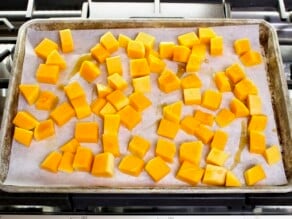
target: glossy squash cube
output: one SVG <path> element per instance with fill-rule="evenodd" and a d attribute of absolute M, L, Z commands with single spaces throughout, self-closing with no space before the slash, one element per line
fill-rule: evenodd
<path fill-rule="evenodd" d="M 94 159 L 91 171 L 91 174 L 97 177 L 113 177 L 114 175 L 114 157 L 111 153 L 107 152 L 103 153 L 101 153 L 94 156 Z"/>
<path fill-rule="evenodd" d="M 61 44 L 62 52 L 65 53 L 72 52 L 74 49 L 74 43 L 71 31 L 70 29 L 62 29 L 64 30 L 60 30 L 59 33 Z"/>
<path fill-rule="evenodd" d="M 199 38 L 202 43 L 209 43 L 212 38 L 216 37 L 216 33 L 215 32 L 212 28 L 206 27 L 203 27 L 199 28 L 198 32 Z"/>
<path fill-rule="evenodd" d="M 158 85 L 160 89 L 161 90 L 166 93 L 169 93 L 176 90 L 180 89 L 180 80 L 175 73 L 168 69 L 165 69 L 161 74 L 158 79 Z"/>
<path fill-rule="evenodd" d="M 235 84 L 240 81 L 246 77 L 246 74 L 243 69 L 238 63 L 235 63 L 230 66 L 226 68 L 226 74 L 228 78 L 229 78 L 231 82 Z"/>
<path fill-rule="evenodd" d="M 146 50 L 149 51 L 153 49 L 155 41 L 155 37 L 147 33 L 143 32 L 139 32 L 136 37 L 135 40 L 136 41 L 140 42 L 144 44 Z"/>
<path fill-rule="evenodd" d="M 249 66 L 254 66 L 262 63 L 262 57 L 260 53 L 256 51 L 250 50 L 246 52 L 242 55 L 240 57 L 241 62 L 246 66 L 251 67 Z"/>
<path fill-rule="evenodd" d="M 108 102 L 106 102 L 104 106 L 99 110 L 99 115 L 104 118 L 105 115 L 110 114 L 115 114 L 117 112 L 114 106 Z M 97 109 L 97 105 L 96 108 L 97 112 L 98 111 Z"/>
<path fill-rule="evenodd" d="M 107 32 L 100 37 L 100 42 L 104 47 L 105 49 L 111 53 L 115 52 L 119 47 L 119 43 L 112 33 L 109 31 Z"/>
<path fill-rule="evenodd" d="M 188 47 L 184 46 L 182 46 L 176 45 L 175 47 L 174 45 L 173 52 L 173 58 L 172 56 L 173 61 L 186 63 L 188 60 L 191 53 L 191 51 Z"/>
<path fill-rule="evenodd" d="M 104 134 L 108 134 L 117 135 L 119 130 L 120 124 L 120 115 L 116 114 L 108 114 L 104 116 L 104 127 L 103 132 Z"/>
<path fill-rule="evenodd" d="M 36 72 L 36 78 L 39 83 L 45 83 L 52 84 L 56 85 L 58 81 L 59 77 L 59 67 L 58 65 L 54 65 L 40 64 Z"/>
<path fill-rule="evenodd" d="M 207 163 L 219 166 L 223 166 L 227 159 L 228 159 L 229 156 L 230 155 L 222 150 L 216 148 L 212 148 L 208 154 L 206 160 Z"/>
<path fill-rule="evenodd" d="M 194 114 L 194 118 L 202 124 L 209 125 L 207 126 L 212 126 L 214 121 L 214 115 L 213 115 L 210 113 L 205 112 L 201 110 L 196 110 Z"/>
<path fill-rule="evenodd" d="M 135 110 L 132 106 L 128 105 L 127 106 L 120 110 L 118 113 L 119 114 L 121 118 L 121 122 L 127 129 L 131 130 L 135 127 L 141 122 L 142 118 L 142 117 L 141 113 Z"/>
<path fill-rule="evenodd" d="M 173 55 L 173 51 L 175 44 L 174 42 L 160 42 L 159 47 L 159 54 L 162 59 L 172 59 Z"/>
<path fill-rule="evenodd" d="M 189 32 L 178 36 L 178 38 L 177 38 L 180 45 L 181 45 L 191 48 L 194 46 L 192 45 L 199 44 L 200 42 L 200 41 L 196 34 L 193 32 Z"/>
<path fill-rule="evenodd" d="M 212 140 L 214 135 L 214 131 L 211 130 L 211 128 L 205 125 L 201 124 L 197 125 L 194 131 L 194 135 L 205 144 L 209 144 Z"/>
<path fill-rule="evenodd" d="M 223 46 L 224 48 L 223 37 L 221 36 L 216 36 L 210 39 L 210 54 L 213 56 L 218 56 L 223 54 Z"/>
<path fill-rule="evenodd" d="M 141 112 L 148 108 L 148 107 L 152 105 L 152 102 L 143 94 L 139 92 L 133 92 L 129 97 L 130 105 L 137 111 Z"/>
<path fill-rule="evenodd" d="M 234 41 L 234 48 L 237 55 L 241 55 L 249 51 L 250 49 L 251 51 L 251 47 L 250 40 L 247 38 L 240 38 L 242 39 L 238 39 Z"/>
<path fill-rule="evenodd" d="M 191 54 L 189 57 L 188 61 L 187 62 L 186 68 L 186 72 L 198 72 L 201 66 L 202 60 L 201 62 L 201 57 L 196 55 L 197 54 Z"/>
<path fill-rule="evenodd" d="M 71 103 L 73 107 L 76 114 L 76 116 L 78 119 L 82 119 L 87 117 L 91 115 L 91 109 L 88 103 L 87 102 L 86 97 L 81 96 L 81 97 L 76 98 L 71 100 Z"/>
<path fill-rule="evenodd" d="M 178 123 L 180 121 L 182 110 L 183 105 L 182 101 L 178 101 L 171 104 L 167 105 L 163 107 L 163 117 L 168 120 Z"/>
<path fill-rule="evenodd" d="M 38 97 L 39 97 L 40 89 L 39 85 L 37 84 L 20 84 L 19 87 L 20 92 L 23 96 L 28 104 L 30 105 L 34 104 Z"/>
<path fill-rule="evenodd" d="M 230 124 L 235 118 L 235 114 L 228 109 L 226 108 L 224 108 L 220 110 L 217 114 L 215 118 L 215 120 L 218 126 L 223 127 L 224 127 Z"/>
<path fill-rule="evenodd" d="M 166 137 L 172 139 L 174 139 L 176 137 L 177 133 L 179 130 L 179 124 L 175 122 L 162 118 L 159 124 L 159 126 L 157 130 L 157 134 L 161 136 Z"/>
<path fill-rule="evenodd" d="M 135 92 L 146 93 L 151 91 L 151 85 L 150 76 L 148 75 L 146 76 L 134 78 L 132 80 L 133 85 L 134 89 Z"/>
<path fill-rule="evenodd" d="M 279 147 L 280 146 L 274 145 L 271 146 L 264 151 L 264 158 L 265 158 L 267 163 L 270 165 L 272 165 L 278 163 L 281 159 L 281 153 Z"/>
<path fill-rule="evenodd" d="M 99 130 L 98 123 L 96 122 L 76 122 L 74 134 L 75 139 L 79 142 L 96 143 L 98 142 Z"/>
<path fill-rule="evenodd" d="M 262 102 L 260 97 L 256 95 L 248 95 L 247 100 L 247 105 L 249 109 L 250 115 L 258 115 L 262 114 Z"/>
<path fill-rule="evenodd" d="M 266 176 L 265 172 L 263 168 L 260 164 L 257 164 L 250 168 L 245 171 L 244 174 L 245 180 L 247 185 L 250 186 L 254 185 L 260 181 L 266 178 Z"/>
<path fill-rule="evenodd" d="M 202 178 L 204 173 L 204 169 L 203 169 L 198 166 L 191 163 L 187 161 L 184 161 L 180 167 L 176 175 L 176 178 L 187 183 L 191 185 L 196 185 L 200 182 Z"/>
<path fill-rule="evenodd" d="M 90 148 L 82 147 L 78 147 L 78 148 L 73 161 L 73 168 L 78 171 L 89 172 L 91 171 L 91 169 L 94 157 L 93 153 Z"/>
<path fill-rule="evenodd" d="M 99 115 L 102 108 L 106 105 L 107 101 L 105 99 L 101 98 L 98 98 L 96 99 L 92 102 L 90 106 L 91 110 L 94 114 Z"/>
<path fill-rule="evenodd" d="M 215 148 L 219 150 L 224 150 L 226 144 L 228 139 L 228 133 L 222 130 L 216 130 L 215 132 L 210 146 L 212 147 L 210 148 Z"/>
<path fill-rule="evenodd" d="M 108 58 L 110 56 L 110 52 L 102 45 L 98 43 L 98 44 L 93 47 L 90 51 L 91 55 L 94 59 L 100 63 L 101 63 L 105 62 L 106 58 Z"/>
<path fill-rule="evenodd" d="M 119 157 L 120 155 L 120 148 L 118 139 L 118 135 L 117 134 L 107 133 L 105 134 L 103 134 L 102 137 L 103 150 L 104 152 L 108 152 L 112 154 L 116 157 Z"/>
<path fill-rule="evenodd" d="M 64 88 L 64 90 L 69 100 L 71 100 L 79 97 L 83 97 L 85 96 L 85 92 L 83 88 L 81 86 L 77 81 L 75 81 L 71 83 L 66 85 Z"/>
<path fill-rule="evenodd" d="M 200 79 L 197 74 L 188 74 L 188 75 L 181 79 L 181 86 L 183 89 L 192 88 L 200 88 L 202 85 L 202 83 Z"/>
<path fill-rule="evenodd" d="M 214 76 L 214 80 L 217 87 L 220 92 L 227 92 L 231 91 L 231 86 L 228 78 L 225 73 L 226 72 L 217 72 Z"/>
<path fill-rule="evenodd" d="M 41 168 L 45 170 L 53 173 L 57 173 L 59 164 L 60 164 L 62 158 L 62 154 L 61 153 L 57 151 L 52 151 L 54 152 L 49 153 L 42 162 L 40 166 L 41 166 Z"/>
<path fill-rule="evenodd" d="M 180 145 L 179 152 L 179 158 L 180 162 L 187 161 L 197 166 L 199 166 L 201 161 L 203 149 L 203 143 L 200 141 L 193 141 L 191 142 L 185 142 Z"/>
<path fill-rule="evenodd" d="M 115 73 L 113 74 L 109 76 L 108 76 L 107 80 L 110 87 L 114 89 L 122 90 L 126 89 L 128 85 L 126 81 L 122 76 L 117 73 Z"/>
<path fill-rule="evenodd" d="M 180 125 L 181 129 L 185 131 L 187 133 L 191 135 L 193 135 L 197 126 L 201 123 L 193 117 L 194 116 L 188 115 L 186 116 L 181 120 Z"/>
<path fill-rule="evenodd" d="M 266 139 L 264 133 L 258 131 L 254 131 L 252 129 L 249 133 L 249 149 L 250 153 L 264 154 L 264 153 L 266 149 Z"/>
<path fill-rule="evenodd" d="M 229 105 L 230 107 L 231 112 L 238 118 L 239 117 L 245 117 L 249 115 L 249 111 L 248 109 L 243 102 L 242 102 L 238 99 L 237 98 L 233 98 L 230 103 Z"/>
<path fill-rule="evenodd" d="M 201 92 L 200 88 L 185 88 L 187 89 L 183 89 L 183 93 L 184 101 L 185 105 L 201 104 Z"/>
<path fill-rule="evenodd" d="M 206 108 L 210 110 L 216 110 L 220 107 L 222 99 L 222 93 L 219 92 L 214 90 L 206 89 L 202 96 L 202 100 L 201 105 Z"/>
<path fill-rule="evenodd" d="M 106 97 L 106 100 L 114 106 L 117 111 L 121 110 L 121 109 L 129 104 L 129 99 L 127 97 L 123 92 L 119 90 L 116 90 L 114 91 Z"/>
<path fill-rule="evenodd" d="M 236 84 L 233 91 L 234 95 L 240 100 L 242 101 L 246 100 L 246 99 L 250 94 L 257 95 L 258 93 L 258 89 L 254 83 L 253 81 L 248 78 L 245 78 Z"/>
<path fill-rule="evenodd" d="M 249 131 L 253 130 L 258 131 L 264 131 L 267 125 L 268 119 L 266 115 L 252 115 L 250 121 L 249 119 L 248 130 Z"/>
<path fill-rule="evenodd" d="M 34 129 L 39 123 L 39 122 L 34 116 L 29 113 L 25 111 L 18 111 L 16 115 L 13 120 L 13 124 L 18 127 L 21 128 L 28 130 Z"/>
<path fill-rule="evenodd" d="M 90 61 L 84 61 L 81 66 L 81 67 L 79 71 L 81 77 L 82 77 L 89 83 L 93 82 L 100 74 L 101 73 L 99 67 L 94 63 Z"/>
<path fill-rule="evenodd" d="M 74 154 L 69 152 L 64 152 L 62 156 L 61 160 L 58 167 L 58 171 L 60 171 L 68 173 L 72 173 L 74 169 L 73 168 Z"/>
<path fill-rule="evenodd" d="M 150 142 L 146 139 L 140 136 L 136 135 L 134 135 L 130 141 L 128 146 L 128 150 L 133 154 L 141 158 L 142 159 L 148 151 L 150 148 Z"/>
<path fill-rule="evenodd" d="M 142 171 L 144 167 L 144 161 L 140 158 L 136 156 L 132 155 L 128 155 L 124 156 L 120 163 L 118 167 L 120 171 L 126 174 L 133 176 L 139 176 Z"/>
<path fill-rule="evenodd" d="M 172 162 L 174 157 L 176 153 L 176 144 L 175 146 L 174 142 L 164 139 L 160 138 L 158 138 L 156 146 L 155 155 L 160 157 L 167 162 Z"/>
<path fill-rule="evenodd" d="M 121 57 L 119 56 L 115 56 L 107 58 L 106 59 L 106 65 L 108 74 L 111 75 L 115 73 L 117 73 L 121 75 L 123 74 L 123 71 Z"/>
<path fill-rule="evenodd" d="M 39 97 L 36 102 L 35 105 L 36 109 L 41 110 L 45 110 L 49 111 L 53 109 L 57 104 L 59 100 L 58 96 L 55 95 L 54 92 L 48 91 L 41 91 Z"/>
<path fill-rule="evenodd" d="M 191 54 L 196 56 L 199 61 L 200 59 L 201 63 L 206 57 L 207 52 L 207 48 L 205 44 L 201 43 L 199 44 L 197 44 L 193 45 Z"/>
<path fill-rule="evenodd" d="M 134 59 L 140 59 L 145 57 L 145 47 L 143 43 L 139 41 L 131 40 L 128 42 L 127 49 L 127 54 L 129 58 Z"/>
<path fill-rule="evenodd" d="M 46 64 L 51 65 L 55 65 L 59 66 L 60 70 L 64 70 L 66 67 L 66 62 L 62 56 L 61 56 L 57 50 L 53 50 L 47 57 L 45 65 Z"/>
<path fill-rule="evenodd" d="M 55 130 L 53 121 L 50 119 L 42 121 L 38 124 L 37 124 L 34 130 L 34 137 L 37 141 L 45 139 L 54 135 L 55 134 Z"/>
<path fill-rule="evenodd" d="M 150 71 L 150 69 L 147 60 L 145 58 L 141 58 L 139 59 L 134 59 L 130 60 L 130 73 L 133 78 L 138 77 L 149 75 Z"/>
<path fill-rule="evenodd" d="M 166 65 L 165 62 L 158 57 L 154 56 L 155 55 L 150 54 L 147 59 L 150 71 L 156 73 L 161 73 L 164 69 Z"/>
<path fill-rule="evenodd" d="M 162 158 L 158 157 L 154 157 L 154 158 L 148 161 L 145 167 L 146 172 L 147 172 L 152 179 L 156 182 L 160 181 L 161 180 L 167 175 L 168 175 L 170 171 L 170 167 L 164 162 Z"/>
<path fill-rule="evenodd" d="M 202 182 L 205 184 L 218 186 L 222 186 L 225 185 L 227 171 L 224 167 L 216 166 L 211 164 L 207 164 L 206 167 L 204 176 Z"/>
<path fill-rule="evenodd" d="M 241 182 L 240 181 L 235 174 L 230 171 L 227 171 L 226 178 L 225 186 L 228 187 L 239 187 L 241 186 Z"/>
<path fill-rule="evenodd" d="M 56 107 L 50 114 L 50 116 L 58 126 L 62 126 L 68 122 L 71 119 L 75 116 L 75 112 L 74 110 L 68 102 L 63 102 L 63 103 Z"/>
<path fill-rule="evenodd" d="M 28 130 L 21 128 L 16 127 L 14 128 L 14 132 L 13 139 L 15 140 L 21 144 L 26 145 L 24 146 L 29 147 L 32 141 L 33 137 L 33 131 Z"/>
<path fill-rule="evenodd" d="M 98 96 L 100 98 L 104 98 L 114 90 L 110 87 L 109 86 L 98 83 L 96 84 Z"/>
<path fill-rule="evenodd" d="M 52 40 L 48 39 L 49 38 L 44 38 L 34 49 L 35 52 L 40 58 L 45 59 L 46 59 L 49 54 L 54 50 L 58 50 L 58 44 Z"/>
<path fill-rule="evenodd" d="M 128 44 L 131 40 L 131 38 L 123 34 L 119 34 L 118 38 L 119 46 L 123 48 L 127 48 Z"/>
<path fill-rule="evenodd" d="M 76 153 L 77 149 L 80 145 L 78 141 L 74 138 L 72 138 L 72 139 L 68 141 L 59 148 L 60 150 L 60 151 L 64 152 L 68 152 L 74 154 Z"/>

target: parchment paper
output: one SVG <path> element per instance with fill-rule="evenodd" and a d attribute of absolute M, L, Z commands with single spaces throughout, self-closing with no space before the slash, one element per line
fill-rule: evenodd
<path fill-rule="evenodd" d="M 182 92 L 178 91 L 166 94 L 157 89 L 157 74 L 151 73 L 152 93 L 145 94 L 152 100 L 152 106 L 143 112 L 143 121 L 130 132 L 121 125 L 119 135 L 121 158 L 115 158 L 116 165 L 114 178 L 95 177 L 88 173 L 82 172 L 75 172 L 71 174 L 60 172 L 55 174 L 42 170 L 39 166 L 42 161 L 51 151 L 56 150 L 63 144 L 72 138 L 76 120 L 75 118 L 62 127 L 55 125 L 56 135 L 43 141 L 33 141 L 29 149 L 14 141 L 13 142 L 8 175 L 5 184 L 13 185 L 46 186 L 105 186 L 112 187 L 135 186 L 172 186 L 177 185 L 186 186 L 187 184 L 176 179 L 175 175 L 179 167 L 178 154 L 177 152 L 173 163 L 168 163 L 172 171 L 158 183 L 154 183 L 144 170 L 139 177 L 129 176 L 120 172 L 117 167 L 122 157 L 128 153 L 127 146 L 132 135 L 136 134 L 144 137 L 151 141 L 151 148 L 144 158 L 145 162 L 151 159 L 154 155 L 155 148 L 158 137 L 156 133 L 158 122 L 162 116 L 162 105 L 169 104 L 182 99 Z M 233 44 L 234 40 L 244 37 L 248 37 L 254 50 L 260 51 L 259 36 L 259 27 L 255 25 L 247 25 L 243 26 L 235 26 L 213 27 L 216 33 L 224 37 L 224 56 L 211 57 L 207 54 L 207 59 L 202 65 L 198 74 L 203 83 L 202 92 L 208 88 L 217 89 L 211 76 L 218 71 L 224 71 L 226 67 L 236 62 L 240 63 L 238 56 L 234 53 Z M 268 124 L 265 131 L 267 148 L 274 144 L 279 145 L 269 89 L 267 79 L 267 74 L 264 63 L 253 67 L 245 67 L 245 72 L 255 83 L 259 89 L 259 94 L 263 101 L 263 113 L 268 115 Z M 241 155 L 241 161 L 233 170 L 244 186 L 243 171 L 255 164 L 261 164 L 265 171 L 267 178 L 257 184 L 262 185 L 281 185 L 287 183 L 282 161 L 270 167 L 261 155 L 250 154 L 246 145 Z M 75 46 L 75 52 L 63 55 L 69 67 L 61 73 L 59 84 L 67 84 L 70 72 L 80 55 L 87 53 L 98 42 L 100 37 L 107 29 L 97 30 L 72 30 Z M 43 61 L 35 55 L 33 48 L 45 37 L 52 39 L 60 44 L 57 31 L 37 31 L 30 28 L 27 33 L 25 58 L 22 76 L 22 83 L 36 83 L 35 74 L 37 67 Z M 156 29 L 152 28 L 142 29 L 114 29 L 110 31 L 117 37 L 120 32 L 134 38 L 138 32 L 143 31 L 156 37 L 155 49 L 161 41 L 175 41 L 178 35 L 191 31 L 197 32 L 196 28 L 166 28 Z M 238 149 L 241 131 L 241 124 L 246 118 L 236 120 L 230 125 L 222 130 L 229 132 L 229 138 L 225 149 L 230 155 L 225 165 L 226 168 L 230 168 L 234 161 L 234 156 Z M 95 82 L 106 83 L 107 72 L 104 64 L 100 64 L 102 73 L 94 83 L 89 84 L 76 74 L 70 81 L 78 80 L 86 92 L 88 102 L 91 103 L 96 97 Z M 22 96 L 19 97 L 18 110 L 27 110 L 40 120 L 48 118 L 48 112 L 36 110 L 34 106 L 28 106 Z M 187 134 L 181 129 L 174 140 L 178 151 L 181 143 L 187 141 L 197 141 L 196 137 Z M 121 55 L 123 62 L 123 74 L 130 86 L 131 82 L 129 75 L 128 59 L 121 47 L 114 55 Z M 215 115 L 218 111 L 211 111 L 199 106 L 184 106 L 182 118 L 187 115 L 193 114 L 197 108 Z M 52 90 L 58 94 L 60 103 L 66 100 L 64 93 L 53 85 L 41 84 L 41 90 Z M 82 146 L 90 147 L 95 154 L 102 151 L 101 140 L 96 144 L 81 143 Z M 93 114 L 82 121 L 97 121 L 100 127 L 99 136 L 101 136 L 103 131 L 102 120 Z M 227 106 L 234 95 L 230 92 L 223 94 L 222 108 Z M 209 146 L 205 145 L 200 166 L 205 167 L 205 158 L 209 151 Z M 177 63 L 166 61 L 168 67 L 177 72 Z M 131 85 L 124 93 L 129 94 L 133 91 Z M 219 129 L 214 121 L 213 130 Z"/>

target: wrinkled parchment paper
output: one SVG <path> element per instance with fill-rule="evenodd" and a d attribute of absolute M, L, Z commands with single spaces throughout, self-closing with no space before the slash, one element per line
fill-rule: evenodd
<path fill-rule="evenodd" d="M 116 165 L 114 178 L 95 177 L 86 172 L 75 172 L 71 174 L 60 172 L 55 174 L 42 170 L 39 166 L 42 161 L 51 151 L 55 150 L 72 138 L 76 120 L 75 118 L 62 127 L 55 126 L 56 135 L 43 141 L 33 141 L 29 149 L 14 141 L 13 142 L 8 175 L 5 184 L 11 185 L 32 186 L 103 186 L 113 187 L 134 186 L 174 186 L 187 184 L 176 179 L 175 175 L 179 167 L 178 152 L 172 164 L 168 163 L 172 171 L 158 183 L 154 183 L 144 170 L 139 177 L 134 177 L 121 173 L 117 167 L 121 158 L 115 159 Z M 166 95 L 157 88 L 157 74 L 151 73 L 152 93 L 145 94 L 152 100 L 152 106 L 143 112 L 143 121 L 130 132 L 122 126 L 120 128 L 119 137 L 121 156 L 128 154 L 127 145 L 132 135 L 140 135 L 151 141 L 151 148 L 144 158 L 146 162 L 154 156 L 155 147 L 158 137 L 156 133 L 158 122 L 162 116 L 162 105 L 169 104 L 182 99 L 182 91 L 177 91 Z M 202 92 L 208 88 L 217 88 L 211 76 L 218 71 L 224 71 L 227 66 L 240 61 L 233 49 L 234 40 L 244 37 L 248 37 L 254 50 L 260 51 L 259 36 L 259 27 L 255 25 L 247 25 L 243 26 L 234 26 L 214 27 L 216 33 L 224 37 L 224 56 L 211 57 L 207 54 L 207 60 L 202 64 L 199 75 L 203 83 Z M 86 92 L 88 103 L 92 102 L 96 97 L 95 83 L 89 84 L 77 75 L 69 79 L 69 75 L 80 55 L 87 53 L 99 40 L 100 36 L 108 30 L 104 29 L 97 30 L 72 30 L 75 46 L 75 52 L 63 55 L 69 67 L 61 73 L 59 84 L 66 84 L 70 81 L 78 80 Z M 267 79 L 267 75 L 264 63 L 253 67 L 246 67 L 245 70 L 247 74 L 255 83 L 259 89 L 259 94 L 263 101 L 263 113 L 268 115 L 268 125 L 265 131 L 267 147 L 274 144 L 279 145 L 269 89 Z M 262 185 L 281 185 L 287 183 L 282 161 L 270 167 L 261 155 L 250 154 L 246 145 L 241 155 L 241 162 L 232 170 L 244 185 L 243 171 L 255 164 L 261 164 L 265 171 L 267 178 L 257 184 Z M 37 31 L 30 28 L 27 33 L 25 56 L 22 75 L 22 83 L 36 83 L 35 74 L 37 67 L 43 61 L 35 55 L 33 49 L 45 36 L 59 43 L 58 31 Z M 134 38 L 139 31 L 144 31 L 156 37 L 156 49 L 160 41 L 175 41 L 178 35 L 191 31 L 197 32 L 196 28 L 166 28 L 156 29 L 152 28 L 142 29 L 114 29 L 110 31 L 117 37 L 120 32 Z M 225 149 L 230 155 L 224 167 L 230 168 L 234 162 L 234 158 L 239 146 L 241 131 L 241 123 L 247 119 L 235 119 L 230 126 L 221 129 L 229 133 L 229 138 Z M 27 110 L 40 120 L 48 119 L 48 112 L 36 110 L 34 106 L 28 106 L 22 96 L 19 97 L 18 110 Z M 123 74 L 127 81 L 131 84 L 131 80 L 129 76 L 129 60 L 121 47 L 114 55 L 121 55 L 123 63 Z M 196 141 L 196 137 L 187 134 L 181 129 L 174 140 L 178 151 L 181 143 L 187 141 Z M 58 94 L 60 103 L 66 100 L 64 92 L 52 85 L 41 84 L 41 89 L 54 91 Z M 193 114 L 197 108 L 215 115 L 218 111 L 210 111 L 199 106 L 184 106 L 182 116 Z M 90 147 L 95 154 L 102 151 L 101 140 L 96 144 L 81 143 L 82 146 Z M 94 114 L 82 121 L 96 121 L 99 125 L 99 137 L 103 131 L 102 120 Z M 102 74 L 94 81 L 105 84 L 107 75 L 105 65 L 101 63 L 100 67 Z M 223 100 L 220 108 L 227 107 L 234 94 L 230 93 L 223 93 Z M 201 167 L 205 166 L 205 158 L 210 148 L 205 145 L 201 162 Z M 168 67 L 177 72 L 177 63 L 166 61 Z M 129 95 L 132 91 L 132 85 L 125 92 Z M 219 129 L 214 121 L 213 130 Z"/>

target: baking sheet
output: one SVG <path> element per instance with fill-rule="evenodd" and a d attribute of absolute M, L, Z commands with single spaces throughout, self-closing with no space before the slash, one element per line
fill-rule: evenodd
<path fill-rule="evenodd" d="M 158 183 L 154 184 L 145 171 L 137 178 L 123 174 L 116 169 L 114 177 L 109 179 L 92 176 L 88 173 L 76 172 L 72 174 L 62 173 L 52 174 L 40 169 L 39 164 L 49 152 L 56 149 L 73 137 L 73 129 L 76 119 L 72 119 L 68 124 L 60 128 L 56 126 L 56 136 L 45 141 L 33 142 L 29 149 L 13 141 L 8 174 L 4 183 L 7 185 L 36 186 L 105 186 L 115 187 L 134 186 L 167 186 L 188 185 L 175 179 L 175 174 L 179 167 L 177 156 L 170 166 L 172 171 L 169 175 Z M 224 56 L 216 57 L 207 57 L 208 61 L 203 64 L 198 75 L 203 82 L 202 92 L 207 88 L 217 88 L 210 76 L 215 72 L 224 70 L 229 65 L 240 61 L 233 51 L 233 41 L 238 38 L 247 37 L 251 40 L 252 48 L 258 51 L 260 50 L 258 25 L 236 26 L 213 27 L 217 34 L 224 36 Z M 270 94 L 267 81 L 267 75 L 264 63 L 255 67 L 245 68 L 247 74 L 258 86 L 260 95 L 263 100 L 263 112 L 269 116 L 268 126 L 265 132 L 267 139 L 267 146 L 274 144 L 279 145 L 271 102 Z M 258 184 L 263 185 L 281 185 L 287 183 L 282 162 L 269 167 L 262 156 L 249 153 L 246 146 L 242 153 L 242 162 L 235 167 L 233 171 L 244 184 L 243 170 L 257 163 L 263 164 L 267 178 Z M 25 51 L 25 60 L 23 66 L 22 83 L 35 83 L 35 70 L 41 61 L 34 53 L 33 49 L 45 36 L 58 42 L 58 31 L 39 31 L 28 28 Z M 91 47 L 97 43 L 99 38 L 107 29 L 97 30 L 76 30 L 72 32 L 76 48 L 74 53 L 64 55 L 68 65 L 67 69 L 62 72 L 60 83 L 67 83 L 68 76 L 79 56 L 88 52 Z M 151 140 L 151 148 L 144 160 L 147 161 L 153 157 L 157 137 L 156 133 L 157 125 L 161 117 L 161 107 L 152 107 L 143 112 L 143 122 L 136 127 L 132 132 Z M 183 33 L 197 30 L 193 28 L 186 28 L 142 29 L 137 28 L 133 29 L 114 29 L 110 31 L 116 36 L 121 32 L 133 38 L 140 30 L 156 36 L 156 42 L 165 41 L 176 41 L 176 36 Z M 234 156 L 238 148 L 240 137 L 242 119 L 238 119 L 229 126 L 222 129 L 228 132 L 232 130 L 225 150 L 231 154 L 225 165 L 229 169 L 233 163 Z M 180 91 L 165 95 L 156 87 L 157 74 L 151 74 L 152 85 L 152 92 L 147 95 L 152 101 L 154 106 L 172 103 L 183 97 Z M 88 83 L 77 75 L 69 80 L 78 80 L 86 91 L 88 101 L 91 102 L 96 96 L 95 86 Z M 132 133 L 121 126 L 119 137 L 122 155 L 127 153 L 127 145 Z M 19 109 L 28 110 L 40 120 L 47 118 L 48 113 L 39 111 L 27 105 L 21 96 L 18 103 Z M 197 138 L 186 134 L 181 129 L 175 139 L 178 150 L 180 144 L 185 141 L 193 141 Z M 54 86 L 41 84 L 42 89 L 57 91 L 61 102 L 65 101 L 65 94 L 60 90 L 56 90 Z M 216 113 L 197 106 L 188 106 L 183 108 L 183 115 L 192 114 L 196 108 L 207 112 Z M 123 61 L 124 78 L 128 70 L 128 60 L 122 49 L 112 55 L 121 54 Z M 95 154 L 102 151 L 100 142 L 96 144 L 80 144 L 92 148 Z M 229 93 L 224 93 L 221 107 L 227 106 L 233 95 Z M 104 82 L 106 76 L 105 65 L 99 65 L 103 73 L 95 82 Z M 87 121 L 97 121 L 102 128 L 101 120 L 95 115 L 82 120 Z M 167 61 L 167 66 L 176 72 L 177 64 Z M 209 146 L 204 146 L 204 157 L 209 152 Z M 130 87 L 126 92 L 128 94 L 132 91 Z M 204 166 L 204 159 L 200 165 Z M 117 165 L 120 159 L 116 159 Z M 213 128 L 217 130 L 216 124 Z M 100 127 L 100 137 L 102 132 Z M 126 77 L 128 81 L 131 79 Z"/>

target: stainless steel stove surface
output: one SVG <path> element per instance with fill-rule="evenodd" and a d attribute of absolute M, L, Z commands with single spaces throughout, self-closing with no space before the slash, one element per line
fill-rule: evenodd
<path fill-rule="evenodd" d="M 235 0 L 187 1 L 160 0 L 138 2 L 130 1 L 120 1 L 116 3 L 109 1 L 105 2 L 78 0 L 61 0 L 57 1 L 41 0 L 36 1 L 32 0 L 23 1 L 19 0 L 1 1 L 0 8 L 0 123 L 12 65 L 12 56 L 17 36 L 17 30 L 25 21 L 36 18 L 66 17 L 67 18 L 131 18 L 135 17 L 151 18 L 155 17 L 162 18 L 179 18 L 183 19 L 192 18 L 251 18 L 264 19 L 272 24 L 277 30 L 290 96 L 292 98 L 292 12 L 292 0 L 265 0 L 259 1 L 245 0 Z M 10 214 L 14 213 L 25 214 L 70 214 L 74 215 L 89 214 L 95 214 L 99 215 L 112 214 L 212 214 L 292 214 L 292 193 L 282 194 L 232 194 L 224 195 L 208 194 L 185 195 L 176 194 L 172 195 L 162 194 L 84 194 L 49 194 L 23 193 L 19 194 L 0 191 L 0 214 Z"/>

